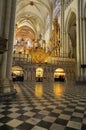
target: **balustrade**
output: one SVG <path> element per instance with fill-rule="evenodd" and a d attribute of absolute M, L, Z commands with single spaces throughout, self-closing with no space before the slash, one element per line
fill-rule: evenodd
<path fill-rule="evenodd" d="M 59 62 L 75 62 L 75 58 L 72 58 L 68 57 L 68 54 L 60 54 L 60 56 L 52 56 L 48 57 L 47 62 L 47 63 L 56 64 Z M 13 53 L 13 61 L 17 62 L 20 63 L 18 62 L 29 63 L 33 63 L 32 59 L 31 61 L 31 56 L 30 56 L 27 54 Z"/>

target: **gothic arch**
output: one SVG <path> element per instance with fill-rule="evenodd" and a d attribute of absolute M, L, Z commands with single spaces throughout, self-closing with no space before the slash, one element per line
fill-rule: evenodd
<path fill-rule="evenodd" d="M 67 15 L 65 22 L 65 32 L 68 32 L 68 26 L 71 15 L 73 12 L 76 16 L 76 11 L 73 7 L 72 9 L 70 8 Z"/>
<path fill-rule="evenodd" d="M 67 39 L 68 43 L 67 42 L 68 46 L 68 51 L 69 57 L 75 58 L 76 56 L 76 15 L 75 11 L 70 10 L 68 16 L 66 20 L 66 26 L 65 24 L 66 29 L 65 27 L 65 32 L 67 33 L 67 37 L 68 41 Z"/>

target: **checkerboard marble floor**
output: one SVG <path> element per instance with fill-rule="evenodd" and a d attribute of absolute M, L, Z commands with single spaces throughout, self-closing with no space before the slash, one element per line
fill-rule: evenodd
<path fill-rule="evenodd" d="M 39 83 L 21 82 L 17 82 L 19 83 L 14 83 L 14 86 L 17 91 L 17 92 L 16 96 L 10 99 L 10 98 L 5 99 L 7 100 L 0 101 L 0 130 L 86 130 L 86 86 L 77 86 L 69 84 L 66 85 L 65 83 L 54 83 L 50 82 L 44 83 Z"/>

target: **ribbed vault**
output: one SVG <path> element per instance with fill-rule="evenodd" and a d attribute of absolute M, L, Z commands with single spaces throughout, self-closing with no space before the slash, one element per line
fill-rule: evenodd
<path fill-rule="evenodd" d="M 17 0 L 16 15 L 16 27 L 19 28 L 23 26 L 27 26 L 31 28 L 34 32 L 36 34 L 35 36 L 37 37 L 36 35 L 38 35 L 44 32 L 45 30 L 46 20 L 47 16 L 50 16 L 51 18 L 52 12 L 53 7 L 52 7 L 54 3 L 54 0 Z"/>

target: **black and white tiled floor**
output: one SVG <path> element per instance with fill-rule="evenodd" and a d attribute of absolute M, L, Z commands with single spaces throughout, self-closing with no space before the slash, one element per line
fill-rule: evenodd
<path fill-rule="evenodd" d="M 58 83 L 33 83 L 27 82 L 19 83 L 15 83 L 14 86 L 17 91 L 17 95 L 14 97 L 10 99 L 5 100 L 0 102 L 0 130 L 86 130 L 86 86 L 79 86 L 65 85 L 63 82 L 62 84 Z"/>

